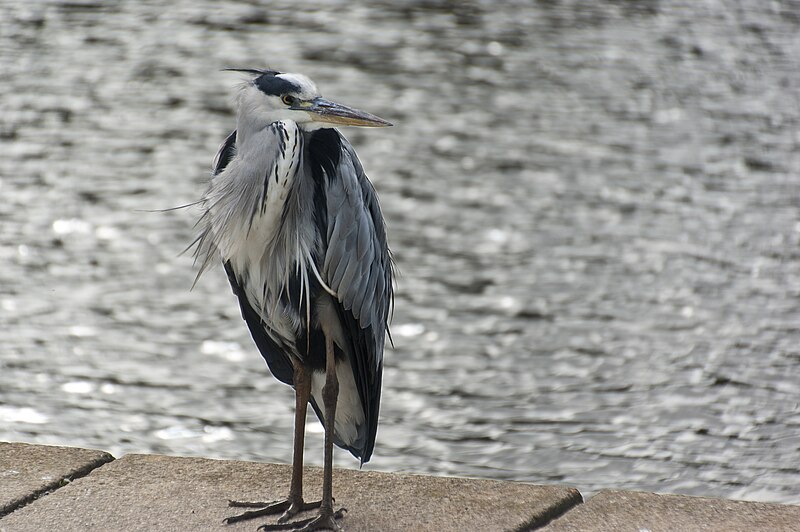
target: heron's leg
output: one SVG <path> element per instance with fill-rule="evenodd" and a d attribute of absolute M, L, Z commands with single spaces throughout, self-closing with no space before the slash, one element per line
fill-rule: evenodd
<path fill-rule="evenodd" d="M 320 502 L 312 503 L 307 508 L 303 499 L 303 461 L 305 426 L 306 417 L 311 388 L 311 379 L 309 373 L 299 360 L 294 371 L 294 380 L 296 392 L 296 403 L 292 473 L 289 497 L 290 506 L 279 519 L 279 523 L 285 522 L 301 511 L 318 507 Z"/>
<path fill-rule="evenodd" d="M 278 522 L 283 524 L 299 512 L 320 507 L 320 501 L 308 503 L 304 502 L 302 494 L 304 438 L 306 414 L 310 395 L 311 383 L 310 375 L 300 361 L 294 363 L 293 381 L 295 386 L 296 400 L 292 473 L 289 496 L 286 500 L 271 502 L 253 502 L 229 501 L 229 506 L 243 508 L 257 508 L 223 520 L 226 524 L 283 512 Z"/>
<path fill-rule="evenodd" d="M 324 451 L 324 466 L 323 489 L 321 513 L 333 513 L 332 482 L 333 456 L 333 438 L 336 408 L 338 399 L 339 385 L 336 372 L 334 350 L 332 338 L 326 334 L 326 381 L 322 391 L 325 410 Z"/>
<path fill-rule="evenodd" d="M 307 532 L 324 529 L 338 531 L 342 530 L 336 520 L 342 518 L 346 509 L 342 508 L 335 512 L 333 508 L 332 485 L 333 457 L 333 436 L 335 415 L 338 397 L 339 387 L 335 364 L 334 348 L 332 338 L 326 334 L 326 381 L 322 390 L 325 424 L 323 490 L 322 500 L 318 516 L 308 521 L 294 523 L 295 526 L 302 525 L 299 532 Z M 265 531 L 274 529 L 265 527 Z"/>

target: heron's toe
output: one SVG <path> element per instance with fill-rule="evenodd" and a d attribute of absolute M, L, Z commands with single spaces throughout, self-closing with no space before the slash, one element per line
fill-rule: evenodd
<path fill-rule="evenodd" d="M 241 514 L 232 516 L 224 519 L 223 524 L 231 524 L 242 521 L 280 513 L 289 508 L 290 504 L 288 500 L 267 503 L 263 503 L 240 501 L 234 501 L 228 500 L 229 507 L 242 508 L 253 508 L 255 509 L 246 511 Z"/>
<path fill-rule="evenodd" d="M 297 529 L 297 532 L 309 532 L 321 530 L 331 530 L 335 532 L 343 532 L 343 529 L 337 521 L 342 519 L 347 511 L 345 507 L 330 513 L 324 512 L 305 525 L 301 528 Z"/>
<path fill-rule="evenodd" d="M 321 506 L 321 501 L 306 502 L 301 499 L 301 500 L 293 502 L 280 517 L 277 522 L 280 524 L 288 523 L 294 516 L 301 512 L 302 512 L 318 508 Z"/>

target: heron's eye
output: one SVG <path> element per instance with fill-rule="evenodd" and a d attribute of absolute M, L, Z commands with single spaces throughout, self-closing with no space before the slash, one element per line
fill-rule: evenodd
<path fill-rule="evenodd" d="M 294 104 L 296 100 L 296 98 L 292 96 L 287 94 L 282 96 L 281 99 L 284 104 L 289 106 Z"/>

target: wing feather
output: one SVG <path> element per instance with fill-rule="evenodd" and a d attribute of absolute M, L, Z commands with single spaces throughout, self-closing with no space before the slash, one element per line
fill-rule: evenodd
<path fill-rule="evenodd" d="M 385 226 L 374 189 L 368 180 L 352 148 L 346 140 L 341 138 L 342 155 L 336 168 L 336 176 L 327 182 L 329 233 L 328 246 L 323 271 L 330 286 L 339 296 L 340 302 L 352 304 L 356 299 L 363 304 L 353 310 L 354 317 L 364 326 L 368 326 L 374 322 L 386 325 L 391 297 L 391 281 L 392 267 L 385 234 Z M 376 269 L 376 284 L 360 282 L 365 278 L 369 279 L 372 268 Z M 383 277 L 383 284 L 377 281 L 377 277 Z M 371 293 L 365 292 L 371 286 Z"/>
<path fill-rule="evenodd" d="M 337 312 L 344 332 L 349 341 L 352 353 L 351 365 L 366 419 L 366 437 L 363 448 L 352 452 L 364 462 L 369 460 L 374 447 L 380 401 L 383 354 L 387 322 L 392 294 L 392 265 L 387 243 L 384 222 L 375 192 L 350 144 L 335 130 L 319 130 L 319 149 L 324 149 L 327 159 L 317 154 L 318 163 L 324 170 L 324 182 L 327 212 L 327 243 L 321 274 L 325 281 L 338 296 Z M 315 156 L 313 146 L 310 153 Z"/>

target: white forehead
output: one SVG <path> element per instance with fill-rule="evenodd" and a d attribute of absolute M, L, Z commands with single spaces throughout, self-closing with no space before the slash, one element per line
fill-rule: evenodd
<path fill-rule="evenodd" d="M 299 87 L 298 96 L 303 99 L 310 99 L 320 95 L 319 91 L 315 83 L 308 77 L 302 74 L 287 73 L 283 73 L 276 76 L 285 80 Z"/>

